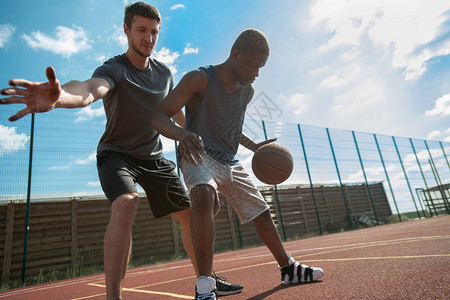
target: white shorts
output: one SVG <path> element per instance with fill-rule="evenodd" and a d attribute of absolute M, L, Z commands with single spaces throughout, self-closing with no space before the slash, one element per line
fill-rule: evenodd
<path fill-rule="evenodd" d="M 187 162 L 182 159 L 180 165 L 181 170 L 184 176 L 184 180 L 189 192 L 196 186 L 202 184 L 208 184 L 216 190 L 215 209 L 214 213 L 217 214 L 220 208 L 217 191 L 223 194 L 230 203 L 239 217 L 242 224 L 248 223 L 257 217 L 265 211 L 269 209 L 269 206 L 242 166 L 238 164 L 231 166 L 221 163 L 206 155 L 204 155 L 203 162 L 195 166 Z"/>

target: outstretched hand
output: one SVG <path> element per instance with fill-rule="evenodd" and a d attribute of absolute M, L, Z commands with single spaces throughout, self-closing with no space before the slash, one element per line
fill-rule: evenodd
<path fill-rule="evenodd" d="M 0 104 L 6 104 L 21 103 L 26 104 L 27 107 L 19 111 L 14 115 L 9 118 L 9 121 L 15 121 L 31 113 L 37 113 L 51 111 L 54 107 L 61 94 L 61 88 L 59 80 L 57 80 L 55 70 L 51 67 L 47 67 L 46 71 L 46 75 L 48 79 L 48 82 L 35 82 L 22 79 L 11 79 L 9 82 L 10 88 L 1 89 L 1 95 L 7 95 L 11 97 L 0 99 Z"/>
<path fill-rule="evenodd" d="M 275 138 L 271 139 L 255 144 L 255 148 L 258 149 L 263 146 L 267 144 L 275 142 L 277 139 L 278 138 Z"/>

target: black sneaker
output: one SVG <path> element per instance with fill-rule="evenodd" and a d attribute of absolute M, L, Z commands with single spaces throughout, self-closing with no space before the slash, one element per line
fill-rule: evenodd
<path fill-rule="evenodd" d="M 202 276 L 197 279 L 195 290 L 195 300 L 218 300 L 217 295 L 215 279 L 211 277 Z M 198 292 L 200 290 L 201 294 Z"/>
<path fill-rule="evenodd" d="M 235 294 L 242 292 L 243 286 L 238 284 L 231 284 L 227 282 L 226 283 L 226 278 L 222 277 L 218 277 L 214 272 L 212 276 L 216 281 L 217 296 L 223 296 Z"/>
<path fill-rule="evenodd" d="M 281 268 L 281 279 L 282 283 L 286 285 L 294 283 L 301 283 L 314 282 L 320 278 L 325 274 L 321 268 L 316 268 L 301 264 L 297 262 L 289 255 L 289 264 Z"/>

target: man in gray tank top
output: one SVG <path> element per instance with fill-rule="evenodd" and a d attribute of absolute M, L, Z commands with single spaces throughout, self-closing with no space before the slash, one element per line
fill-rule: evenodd
<path fill-rule="evenodd" d="M 262 242 L 267 246 L 280 266 L 281 279 L 284 284 L 315 281 L 323 276 L 323 270 L 298 263 L 285 251 L 277 230 L 270 216 L 269 207 L 247 173 L 240 164 L 236 156 L 239 143 L 253 151 L 265 144 L 275 140 L 270 140 L 256 144 L 242 133 L 242 128 L 246 106 L 252 98 L 254 91 L 251 84 L 259 74 L 259 69 L 265 65 L 269 55 L 269 46 L 266 36 L 258 30 L 248 29 L 241 33 L 235 42 L 228 58 L 224 63 L 195 70 L 185 75 L 177 86 L 163 101 L 152 117 L 152 126 L 162 134 L 179 142 L 179 153 L 183 158 L 180 164 L 192 203 L 191 222 L 191 232 L 200 275 L 196 284 L 196 299 L 216 299 L 214 279 L 211 279 L 215 230 L 214 217 L 220 207 L 217 191 L 221 192 L 231 204 L 243 224 L 252 221 Z M 184 106 L 186 111 L 186 128 L 176 127 L 169 119 Z"/>
<path fill-rule="evenodd" d="M 9 82 L 13 87 L 2 90 L 1 94 L 11 96 L 0 100 L 0 104 L 23 103 L 28 106 L 10 118 L 12 122 L 30 113 L 45 112 L 57 107 L 66 108 L 77 108 L 86 106 L 102 98 L 108 123 L 97 147 L 97 165 L 101 184 L 105 194 L 111 203 L 111 216 L 104 239 L 104 264 L 106 281 L 107 299 L 122 299 L 122 287 L 131 250 L 131 230 L 136 215 L 139 199 L 136 182 L 145 190 L 154 217 L 160 217 L 170 214 L 181 223 L 183 244 L 197 272 L 190 231 L 190 199 L 180 179 L 174 169 L 174 163 L 163 158 L 162 145 L 158 132 L 150 126 L 150 115 L 173 87 L 173 76 L 166 65 L 150 57 L 156 45 L 159 33 L 161 18 L 160 14 L 156 8 L 143 2 L 137 2 L 127 6 L 125 10 L 124 29 L 128 39 L 128 49 L 126 53 L 112 58 L 96 69 L 91 78 L 85 81 L 71 81 L 61 86 L 52 67 L 46 68 L 48 83 L 32 82 L 21 79 L 14 79 Z M 231 285 L 217 277 L 217 281 L 222 293 L 233 294 L 242 290 L 242 285 Z M 180 111 L 172 117 L 180 126 L 184 126 L 184 113 Z"/>

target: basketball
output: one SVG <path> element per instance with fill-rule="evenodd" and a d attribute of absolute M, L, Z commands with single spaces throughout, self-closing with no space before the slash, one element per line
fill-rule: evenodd
<path fill-rule="evenodd" d="M 255 176 L 262 182 L 268 184 L 280 184 L 289 178 L 293 170 L 293 158 L 289 151 L 284 147 L 278 144 L 272 144 L 267 144 L 259 148 L 255 153 L 252 160 L 252 169 Z"/>

